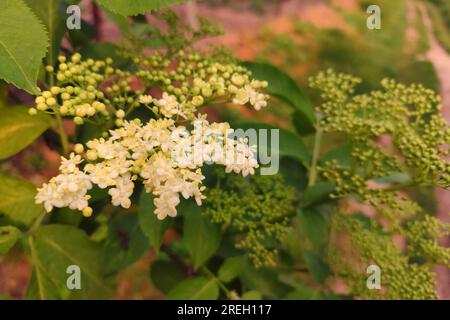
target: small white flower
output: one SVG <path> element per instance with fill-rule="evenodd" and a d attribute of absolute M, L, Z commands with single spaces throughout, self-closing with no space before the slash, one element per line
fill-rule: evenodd
<path fill-rule="evenodd" d="M 140 95 L 139 98 L 139 102 L 142 104 L 150 104 L 153 100 L 152 96 L 148 95 Z"/>

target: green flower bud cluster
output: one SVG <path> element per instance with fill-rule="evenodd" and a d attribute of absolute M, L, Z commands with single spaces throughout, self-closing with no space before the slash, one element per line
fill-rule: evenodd
<path fill-rule="evenodd" d="M 444 265 L 450 268 L 450 248 L 447 248 L 440 246 L 438 241 L 443 238 L 450 235 L 450 225 L 443 223 L 434 217 L 426 214 L 422 219 L 408 222 L 405 234 L 408 241 L 408 249 L 411 256 L 420 258 L 435 264 L 439 264 Z"/>
<path fill-rule="evenodd" d="M 74 118 L 75 124 L 83 124 L 85 120 L 96 121 L 109 116 L 107 107 L 117 100 L 112 101 L 108 96 L 108 92 L 113 91 L 112 87 L 118 91 L 126 91 L 124 80 L 121 81 L 121 87 L 115 84 L 112 84 L 104 90 L 103 86 L 107 80 L 120 77 L 126 77 L 125 73 L 111 67 L 112 60 L 108 58 L 104 61 L 90 59 L 82 60 L 80 54 L 76 53 L 69 60 L 63 56 L 58 57 L 59 64 L 56 71 L 51 67 L 46 68 L 52 77 L 56 77 L 56 85 L 43 92 L 35 99 L 36 108 L 30 108 L 30 114 L 35 114 L 39 111 L 62 116 L 69 116 Z"/>
<path fill-rule="evenodd" d="M 378 214 L 387 222 L 390 230 L 399 230 L 405 219 L 415 218 L 417 214 L 421 213 L 422 209 L 418 204 L 398 192 L 381 188 L 370 188 L 368 180 L 360 175 L 353 173 L 339 165 L 335 159 L 324 164 L 319 170 L 324 178 L 335 183 L 336 187 L 334 193 L 330 195 L 333 198 L 341 198 L 350 196 L 355 197 L 359 200 L 364 202 L 376 209 Z"/>
<path fill-rule="evenodd" d="M 437 294 L 435 288 L 435 275 L 429 264 L 413 262 L 412 257 L 399 249 L 393 241 L 391 235 L 380 232 L 381 226 L 372 220 L 372 226 L 367 226 L 359 219 L 343 214 L 337 214 L 333 219 L 333 225 L 336 232 L 346 235 L 348 240 L 345 245 L 335 246 L 330 258 L 333 262 L 334 272 L 344 278 L 349 289 L 355 296 L 366 299 L 437 299 Z M 365 269 L 370 265 L 377 265 L 381 272 L 381 290 L 370 290 L 367 286 L 368 275 Z"/>
<path fill-rule="evenodd" d="M 320 125 L 326 132 L 339 132 L 345 134 L 349 139 L 352 145 L 352 155 L 357 171 L 363 170 L 365 178 L 383 177 L 395 172 L 407 172 L 411 174 L 413 180 L 423 184 L 439 186 L 445 188 L 450 187 L 450 168 L 448 160 L 444 158 L 450 154 L 445 147 L 450 143 L 450 130 L 447 123 L 440 113 L 441 108 L 440 99 L 433 91 L 425 88 L 421 85 L 413 84 L 409 86 L 397 83 L 392 80 L 383 80 L 381 84 L 382 90 L 359 95 L 354 95 L 355 87 L 361 80 L 345 74 L 336 74 L 331 70 L 319 74 L 310 80 L 310 87 L 321 90 L 321 97 L 325 102 L 316 108 L 321 115 Z M 380 138 L 387 138 L 388 142 L 380 143 Z"/>
<path fill-rule="evenodd" d="M 329 70 L 321 73 L 310 81 L 312 87 L 321 90 L 321 97 L 325 101 L 317 109 L 320 114 L 320 127 L 326 132 L 339 132 L 349 139 L 351 147 L 350 165 L 333 160 L 322 163 L 318 170 L 323 178 L 336 183 L 334 198 L 352 197 L 372 207 L 376 213 L 368 227 L 354 215 L 336 214 L 333 220 L 334 227 L 351 240 L 345 245 L 338 243 L 332 244 L 336 251 L 351 250 L 349 258 L 340 252 L 330 256 L 330 263 L 344 279 L 353 293 L 362 298 L 410 299 L 436 299 L 435 284 L 435 275 L 430 268 L 437 264 L 450 265 L 450 249 L 439 244 L 440 239 L 449 234 L 450 226 L 429 215 L 414 201 L 401 192 L 404 187 L 414 185 L 436 186 L 446 188 L 450 187 L 450 167 L 447 159 L 448 153 L 446 146 L 450 144 L 450 131 L 447 123 L 440 113 L 441 109 L 440 100 L 436 94 L 420 85 L 403 85 L 390 80 L 383 80 L 381 84 L 382 90 L 359 95 L 353 93 L 360 80 L 349 75 L 337 74 Z M 382 290 L 369 290 L 366 286 L 367 275 L 365 268 L 371 264 L 377 264 L 382 270 Z M 410 181 L 396 184 L 376 183 L 378 178 L 385 178 L 399 172 L 407 173 Z M 405 240 L 405 250 L 400 250 L 393 240 L 396 236 Z"/>
<path fill-rule="evenodd" d="M 183 114 L 189 119 L 193 119 L 196 109 L 207 104 L 234 102 L 242 104 L 251 103 L 256 109 L 256 103 L 251 100 L 249 89 L 257 90 L 269 86 L 266 81 L 251 80 L 251 72 L 243 67 L 231 62 L 223 63 L 196 53 L 190 53 L 180 50 L 169 58 L 158 53 L 154 54 L 150 57 L 130 55 L 138 70 L 136 74 L 146 88 L 158 88 L 176 97 L 178 103 L 182 105 Z M 262 94 L 262 100 L 268 100 L 270 96 Z M 240 96 L 245 96 L 242 100 Z"/>
<path fill-rule="evenodd" d="M 122 54 L 138 67 L 134 72 L 125 71 L 112 67 L 113 60 L 108 58 L 104 61 L 97 61 L 92 59 L 82 60 L 79 53 L 74 54 L 69 61 L 63 56 L 59 57 L 59 64 L 56 72 L 51 67 L 47 70 L 56 78 L 57 84 L 36 98 L 36 108 L 30 108 L 30 114 L 35 114 L 39 111 L 64 116 L 73 117 L 76 124 L 83 124 L 86 120 L 96 123 L 102 123 L 112 118 L 116 118 L 115 125 L 120 126 L 123 118 L 135 108 L 143 105 L 158 117 L 181 117 L 187 120 L 194 120 L 197 109 L 207 104 L 232 102 L 243 104 L 249 103 L 258 109 L 266 105 L 269 96 L 257 91 L 268 86 L 267 81 L 251 80 L 251 72 L 241 66 L 231 63 L 224 64 L 208 58 L 203 57 L 199 54 L 186 54 L 181 50 L 169 57 L 157 51 L 150 56 L 137 56 L 123 52 Z M 152 89 L 158 89 L 163 92 L 161 101 L 145 94 Z"/>
<path fill-rule="evenodd" d="M 295 213 L 295 204 L 296 198 L 294 189 L 286 186 L 281 176 L 262 176 L 256 175 L 246 178 L 236 176 L 219 174 L 218 181 L 218 187 L 209 189 L 205 203 L 205 214 L 209 216 L 213 222 L 224 224 L 234 232 L 238 232 L 236 247 L 247 250 L 252 263 L 257 267 L 272 266 L 277 262 L 277 246 L 290 229 L 289 217 Z"/>

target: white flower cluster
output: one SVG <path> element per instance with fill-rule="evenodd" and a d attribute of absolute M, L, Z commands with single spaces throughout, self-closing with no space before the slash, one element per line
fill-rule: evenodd
<path fill-rule="evenodd" d="M 36 203 L 43 203 L 46 211 L 50 211 L 55 207 L 69 207 L 70 209 L 83 211 L 83 213 L 88 213 L 88 201 L 90 197 L 86 192 L 92 188 L 92 182 L 85 173 L 79 170 L 78 166 L 82 161 L 81 156 L 77 155 L 71 154 L 70 159 L 66 159 L 62 157 L 62 162 L 59 168 L 61 173 L 56 177 L 52 178 L 48 183 L 43 185 L 38 191 L 36 198 Z"/>
<path fill-rule="evenodd" d="M 264 88 L 268 85 L 264 82 L 256 80 L 252 80 L 251 83 L 244 86 L 236 90 L 234 90 L 235 94 L 233 99 L 233 103 L 238 104 L 244 105 L 250 103 L 254 108 L 254 109 L 258 111 L 267 106 L 268 95 L 262 93 L 257 90 L 260 88 Z"/>
<path fill-rule="evenodd" d="M 82 161 L 81 156 L 72 154 L 69 159 L 63 159 L 60 169 L 62 173 L 40 188 L 36 197 L 37 203 L 43 203 L 47 211 L 51 211 L 54 207 L 66 207 L 83 211 L 84 216 L 92 215 L 92 210 L 88 205 L 89 197 L 86 192 L 95 185 L 103 189 L 108 187 L 113 205 L 129 208 L 131 204 L 130 198 L 133 193 L 135 180 L 141 179 L 147 192 L 155 195 L 154 203 L 156 207 L 155 213 L 160 220 L 168 216 L 174 217 L 177 213 L 176 208 L 180 201 L 180 195 L 186 199 L 193 197 L 199 206 L 204 198 L 202 182 L 204 178 L 200 169 L 204 164 L 213 163 L 225 166 L 227 172 L 240 173 L 244 175 L 253 174 L 258 165 L 254 154 L 256 150 L 241 139 L 237 141 L 228 137 L 232 131 L 227 123 L 209 123 L 201 116 L 192 122 L 193 129 L 189 130 L 183 126 L 176 126 L 174 120 L 170 119 L 151 120 L 144 125 L 138 120 L 124 121 L 122 127 L 111 131 L 108 139 L 100 138 L 88 142 L 85 157 L 88 162 L 82 171 L 78 168 Z M 171 99 L 163 96 L 164 102 L 159 101 L 161 108 L 170 109 Z"/>

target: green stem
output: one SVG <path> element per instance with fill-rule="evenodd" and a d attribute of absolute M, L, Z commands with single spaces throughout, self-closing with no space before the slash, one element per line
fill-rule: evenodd
<path fill-rule="evenodd" d="M 43 290 L 43 286 L 42 282 L 43 282 L 42 276 L 40 271 L 40 267 L 39 260 L 38 260 L 35 246 L 33 237 L 29 235 L 28 240 L 29 244 L 31 253 L 31 258 L 33 262 L 35 269 L 37 284 L 39 296 L 41 300 L 45 300 L 45 294 Z"/>
<path fill-rule="evenodd" d="M 314 146 L 312 160 L 309 173 L 308 186 L 312 186 L 315 184 L 317 177 L 317 168 L 316 168 L 320 152 L 321 144 L 321 143 L 323 132 L 322 128 L 318 127 L 316 131 L 315 137 L 314 140 Z"/>
<path fill-rule="evenodd" d="M 28 232 L 26 233 L 31 234 L 37 230 L 39 228 L 43 221 L 46 215 L 46 213 L 47 212 L 43 211 L 42 212 L 36 219 L 34 223 L 28 231 Z"/>
<path fill-rule="evenodd" d="M 201 269 L 202 272 L 209 277 L 215 281 L 219 286 L 221 290 L 225 293 L 228 298 L 232 298 L 233 295 L 231 291 L 210 271 L 206 266 L 202 266 Z"/>
<path fill-rule="evenodd" d="M 413 180 L 393 185 L 383 190 L 388 191 L 398 191 L 403 189 L 406 188 L 414 186 L 418 185 L 417 184 L 417 182 Z"/>
<path fill-rule="evenodd" d="M 69 144 L 68 137 L 64 129 L 64 125 L 62 117 L 57 113 L 55 114 L 56 118 L 57 126 L 57 131 L 60 137 L 63 150 L 63 155 L 67 156 L 69 153 Z"/>

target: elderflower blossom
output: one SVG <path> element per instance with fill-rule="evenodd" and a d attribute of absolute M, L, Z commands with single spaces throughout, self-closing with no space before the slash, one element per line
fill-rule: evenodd
<path fill-rule="evenodd" d="M 143 104 L 150 104 L 153 100 L 152 96 L 148 95 L 143 95 L 139 96 L 139 102 Z"/>
<path fill-rule="evenodd" d="M 156 106 L 160 108 L 160 111 L 165 117 L 170 118 L 173 116 L 178 114 L 183 115 L 181 111 L 181 107 L 179 103 L 178 102 L 176 97 L 165 92 L 164 91 L 162 98 L 162 99 L 157 100 L 154 102 Z"/>
<path fill-rule="evenodd" d="M 84 210 L 88 205 L 89 197 L 86 192 L 96 185 L 102 189 L 109 188 L 108 193 L 111 197 L 113 205 L 128 208 L 132 205 L 130 198 L 133 193 L 135 180 L 141 180 L 146 191 L 154 195 L 155 213 L 160 220 L 168 216 L 173 217 L 177 215 L 176 207 L 180 202 L 180 196 L 186 199 L 194 198 L 197 204 L 201 205 L 204 198 L 202 182 L 205 178 L 200 168 L 207 163 L 214 163 L 225 167 L 226 172 L 240 173 L 244 176 L 253 174 L 258 165 L 255 156 L 256 147 L 248 145 L 244 139 L 235 140 L 228 137 L 232 131 L 227 123 L 210 123 L 202 117 L 198 117 L 192 122 L 193 130 L 189 130 L 183 126 L 176 126 L 173 119 L 152 119 L 144 125 L 138 120 L 124 121 L 122 127 L 110 131 L 109 138 L 94 139 L 87 143 L 86 157 L 88 161 L 82 172 L 79 168 L 83 161 L 80 155 L 71 155 L 69 159 L 63 159 L 60 169 L 61 173 L 37 191 L 36 201 L 44 204 L 47 211 L 51 211 L 55 207 L 70 207 L 90 214 L 91 210 Z"/>
<path fill-rule="evenodd" d="M 88 207 L 88 201 L 90 197 L 87 193 L 92 187 L 91 179 L 83 172 L 78 169 L 78 165 L 83 161 L 79 155 L 75 156 L 72 152 L 69 159 L 62 157 L 62 162 L 60 168 L 61 174 L 53 178 L 39 189 L 35 199 L 38 204 L 43 203 L 47 212 L 49 212 L 55 207 L 60 208 L 65 207 L 69 207 L 70 209 L 83 211 L 84 209 Z"/>
<path fill-rule="evenodd" d="M 253 80 L 250 84 L 243 87 L 237 90 L 233 99 L 233 103 L 237 104 L 241 104 L 243 105 L 249 103 L 253 106 L 255 110 L 259 110 L 267 106 L 268 96 L 264 94 L 257 91 L 257 89 L 266 87 L 268 83 L 255 80 Z"/>

